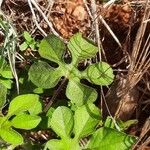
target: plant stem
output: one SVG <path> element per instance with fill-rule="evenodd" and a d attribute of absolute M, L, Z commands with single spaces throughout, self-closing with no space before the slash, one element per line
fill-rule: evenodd
<path fill-rule="evenodd" d="M 57 90 L 55 91 L 52 97 L 47 105 L 44 109 L 43 112 L 47 112 L 56 98 L 60 92 L 60 91 L 64 85 L 65 81 L 66 83 L 67 78 L 64 78 L 61 83 Z"/>

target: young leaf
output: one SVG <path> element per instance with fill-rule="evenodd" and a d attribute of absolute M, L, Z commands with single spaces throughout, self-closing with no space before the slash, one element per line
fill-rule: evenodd
<path fill-rule="evenodd" d="M 52 67 L 47 63 L 42 61 L 40 61 L 35 63 L 30 67 L 29 72 L 29 78 L 36 86 L 41 88 L 46 89 L 52 88 L 56 86 L 58 82 L 61 77 L 61 72 L 58 67 L 57 69 L 56 69 Z"/>
<path fill-rule="evenodd" d="M 16 145 L 23 144 L 23 139 L 21 135 L 17 132 L 14 130 L 10 128 L 6 129 L 8 128 L 1 128 L 0 131 L 0 137 L 5 141 L 11 144 Z"/>
<path fill-rule="evenodd" d="M 23 33 L 23 35 L 25 39 L 28 43 L 32 42 L 33 39 L 30 34 L 26 31 Z"/>
<path fill-rule="evenodd" d="M 0 110 L 2 108 L 6 100 L 7 89 L 4 85 L 0 83 Z"/>
<path fill-rule="evenodd" d="M 62 138 L 67 138 L 69 137 L 73 127 L 73 121 L 74 123 L 72 111 L 68 108 L 64 106 L 60 106 L 62 107 L 58 107 L 54 112 L 52 115 L 51 122 L 51 127 L 57 134 L 58 135 Z"/>
<path fill-rule="evenodd" d="M 84 137 L 90 134 L 94 131 L 95 131 L 95 128 L 98 123 L 99 123 L 101 118 L 99 109 L 93 104 L 91 103 L 92 104 L 88 104 L 78 108 L 75 112 L 74 119 L 74 131 L 75 137 L 79 139 Z"/>
<path fill-rule="evenodd" d="M 36 105 L 38 104 L 36 103 L 40 103 L 41 104 L 39 101 L 39 96 L 35 94 L 25 94 L 27 95 L 22 95 L 18 96 L 11 101 L 9 107 L 7 116 L 10 117 L 12 115 L 14 115 L 24 111 L 28 111 Z"/>
<path fill-rule="evenodd" d="M 50 140 L 46 143 L 45 148 L 44 150 L 47 150 L 47 148 L 50 150 L 66 150 L 64 149 L 64 145 L 62 141 L 63 140 L 59 140 L 53 139 L 54 140 Z"/>
<path fill-rule="evenodd" d="M 95 56 L 98 51 L 98 48 L 83 38 L 81 33 L 76 33 L 76 34 L 72 36 L 67 46 L 68 46 L 68 47 L 72 54 L 73 63 L 77 65 L 81 60 L 90 58 L 94 56 Z"/>
<path fill-rule="evenodd" d="M 40 44 L 39 49 L 39 53 L 41 56 L 42 57 L 46 59 L 50 60 L 57 63 L 62 60 L 62 56 L 64 52 L 65 48 L 65 46 L 63 42 L 64 41 L 62 41 L 57 37 L 54 35 L 49 35 L 49 36 L 43 39 Z"/>
<path fill-rule="evenodd" d="M 78 105 L 76 106 L 81 106 L 86 103 L 90 102 L 94 102 L 95 101 L 97 97 L 97 93 L 96 90 L 90 87 L 80 83 L 75 80 L 71 80 L 71 78 L 67 86 L 66 93 L 67 98 L 71 100 L 72 103 Z"/>
<path fill-rule="evenodd" d="M 30 114 L 35 115 L 36 115 L 42 112 L 42 108 L 43 106 L 41 101 L 37 101 L 39 102 L 34 103 L 34 105 L 30 108 L 28 110 Z"/>
<path fill-rule="evenodd" d="M 90 149 L 103 150 L 109 150 L 107 149 L 112 150 L 126 150 L 131 149 L 131 146 L 136 142 L 135 137 L 127 135 L 123 133 L 113 129 L 104 127 L 99 129 L 95 132 L 93 134 L 88 145 L 89 150 Z"/>
<path fill-rule="evenodd" d="M 29 46 L 26 42 L 23 42 L 19 47 L 21 51 L 22 51 L 26 50 Z"/>
<path fill-rule="evenodd" d="M 39 116 L 35 116 L 27 114 L 22 114 L 15 116 L 11 121 L 11 125 L 16 128 L 30 130 L 28 129 L 33 129 L 34 128 L 40 123 L 41 119 Z"/>
<path fill-rule="evenodd" d="M 12 79 L 13 77 L 10 67 L 7 65 L 6 64 L 4 68 L 3 66 L 3 70 L 1 72 L 1 76 L 8 79 Z"/>
<path fill-rule="evenodd" d="M 71 139 L 54 140 L 56 139 L 48 141 L 45 147 L 45 150 L 48 148 L 50 150 L 82 150 L 80 146 L 79 147 L 79 142 L 75 140 L 70 138 Z"/>
<path fill-rule="evenodd" d="M 0 78 L 0 83 L 4 85 L 7 89 L 11 89 L 11 86 L 13 81 L 12 80 Z"/>
<path fill-rule="evenodd" d="M 100 63 L 93 64 L 89 66 L 88 67 L 85 71 L 87 71 L 87 76 L 89 80 L 95 84 L 100 85 L 108 85 L 112 83 L 114 78 L 113 70 L 112 69 L 107 63 L 103 62 L 98 62 Z"/>

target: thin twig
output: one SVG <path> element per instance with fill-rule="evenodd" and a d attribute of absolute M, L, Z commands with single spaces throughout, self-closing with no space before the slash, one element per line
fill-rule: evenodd
<path fill-rule="evenodd" d="M 98 23 L 97 12 L 96 14 L 97 10 L 95 0 L 92 0 L 91 3 L 92 12 L 93 16 L 94 26 L 95 27 L 96 39 L 98 46 L 99 54 L 99 58 L 101 62 L 101 44 L 102 46 L 100 39 L 99 25 Z"/>
<path fill-rule="evenodd" d="M 52 33 L 61 39 L 63 39 L 55 30 L 53 27 L 52 23 L 51 23 L 43 12 L 40 8 L 35 1 L 36 0 L 29 0 L 27 1 L 31 1 L 31 2 L 39 12 L 42 16 L 45 21 L 46 21 L 52 32 Z"/>
<path fill-rule="evenodd" d="M 47 35 L 43 29 L 42 29 L 38 23 L 38 21 L 37 21 L 35 13 L 30 0 L 28 0 L 28 3 L 32 13 L 33 18 L 33 22 L 34 21 L 36 26 L 41 32 L 44 36 L 48 36 Z"/>
<path fill-rule="evenodd" d="M 43 112 L 47 112 L 56 98 L 60 92 L 60 91 L 64 85 L 65 81 L 66 83 L 67 78 L 64 78 L 57 90 L 55 91 L 52 97 L 49 102 L 44 109 Z"/>
<path fill-rule="evenodd" d="M 123 47 L 122 46 L 119 40 L 111 29 L 110 27 L 106 22 L 100 14 L 99 17 L 99 18 L 102 22 L 106 28 L 112 36 L 116 42 L 119 46 L 119 47 Z"/>

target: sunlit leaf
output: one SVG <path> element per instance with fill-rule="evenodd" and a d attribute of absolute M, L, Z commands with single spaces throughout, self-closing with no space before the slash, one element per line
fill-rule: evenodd
<path fill-rule="evenodd" d="M 24 31 L 23 35 L 26 41 L 30 43 L 33 39 L 29 33 L 30 32 Z"/>
<path fill-rule="evenodd" d="M 66 93 L 67 98 L 71 100 L 72 103 L 77 105 L 78 106 L 82 106 L 82 105 L 87 103 L 89 102 L 93 102 L 95 101 L 97 97 L 97 93 L 95 89 L 80 83 L 75 80 L 70 80 L 67 86 Z"/>
<path fill-rule="evenodd" d="M 33 107 L 38 105 L 36 104 L 39 103 L 41 104 L 39 100 L 39 96 L 35 94 L 27 94 L 23 95 L 20 95 L 15 98 L 11 101 L 9 106 L 8 113 L 7 115 L 9 116 L 20 113 L 21 112 L 26 111 L 30 111 L 31 108 L 35 108 Z M 37 112 L 35 113 L 39 113 L 41 112 Z M 40 109 L 39 111 L 41 111 Z"/>
<path fill-rule="evenodd" d="M 50 140 L 46 143 L 45 147 L 46 149 L 45 150 L 48 148 L 50 150 L 65 150 L 64 144 L 61 140 L 53 139 L 54 140 Z"/>
<path fill-rule="evenodd" d="M 55 110 L 53 114 L 52 113 L 51 124 L 50 122 L 51 127 L 57 134 L 58 135 L 62 138 L 64 138 L 69 137 L 73 127 L 73 122 L 74 122 L 73 118 L 73 114 L 71 110 L 68 108 L 64 106 L 60 106 L 62 107 L 59 107 Z"/>
<path fill-rule="evenodd" d="M 56 86 L 58 82 L 61 77 L 61 71 L 58 69 L 56 69 L 52 67 L 47 63 L 42 61 L 40 61 L 35 63 L 30 67 L 29 74 L 29 78 L 37 87 L 45 89 L 48 89 Z"/>
<path fill-rule="evenodd" d="M 87 66 L 89 67 L 86 69 L 87 73 L 87 76 L 89 80 L 95 84 L 100 85 L 108 85 L 112 83 L 114 79 L 114 76 L 112 68 L 106 63 L 104 62 L 100 62 L 98 63 Z"/>
<path fill-rule="evenodd" d="M 26 50 L 29 46 L 26 42 L 23 42 L 19 47 L 21 51 L 22 51 Z"/>
<path fill-rule="evenodd" d="M 106 127 L 98 129 L 96 132 L 95 132 L 90 140 L 89 145 L 88 143 L 88 147 L 89 149 L 104 150 L 127 150 L 131 149 L 131 146 L 136 142 L 135 137 L 127 135 L 126 134 L 110 128 L 104 128 Z"/>
<path fill-rule="evenodd" d="M 15 145 L 23 144 L 23 138 L 19 133 L 14 130 L 10 128 L 6 129 L 8 128 L 4 128 L 2 129 L 1 127 L 0 132 L 0 137 L 5 141 L 8 143 Z"/>
<path fill-rule="evenodd" d="M 81 107 L 80 107 L 75 111 L 74 120 L 75 123 L 74 128 L 75 137 L 78 137 L 79 139 L 90 134 L 94 131 L 96 130 L 96 126 L 100 121 L 101 117 L 100 114 L 100 110 L 93 104 L 87 104 L 89 105 L 85 105 Z"/>
<path fill-rule="evenodd" d="M 13 127 L 21 129 L 26 129 L 27 130 L 35 128 L 39 123 L 40 123 L 41 119 L 39 116 L 35 116 L 27 114 L 21 114 L 19 115 L 18 115 L 12 119 L 11 124 Z"/>
<path fill-rule="evenodd" d="M 0 83 L 0 110 L 2 108 L 6 100 L 7 89 L 4 85 Z"/>
<path fill-rule="evenodd" d="M 78 64 L 81 60 L 87 59 L 95 56 L 98 51 L 98 48 L 92 44 L 88 41 L 83 38 L 81 33 L 76 33 L 76 34 L 72 36 L 67 46 L 68 46 L 69 50 L 70 50 L 72 55 L 73 61 L 74 64 Z"/>
<path fill-rule="evenodd" d="M 65 45 L 64 45 L 63 41 L 62 41 L 57 37 L 54 35 L 49 35 L 49 36 L 43 39 L 40 44 L 39 49 L 39 53 L 41 56 L 42 57 L 46 59 L 51 60 L 51 61 L 59 63 L 62 59 L 62 55 L 63 55 L 65 49 Z"/>

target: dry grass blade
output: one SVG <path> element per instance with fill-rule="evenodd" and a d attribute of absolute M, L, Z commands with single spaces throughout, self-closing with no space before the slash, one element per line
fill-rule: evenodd
<path fill-rule="evenodd" d="M 7 53 L 8 58 L 10 67 L 13 75 L 16 81 L 17 92 L 19 95 L 19 85 L 18 76 L 16 70 L 15 64 L 16 52 L 16 44 L 17 34 L 13 26 L 9 20 L 8 19 L 6 15 L 5 17 L 5 15 L 0 9 L 0 15 L 2 15 L 6 21 L 5 23 L 0 24 L 2 28 L 2 25 L 5 33 L 5 38 L 3 46 L 4 52 L 5 53 Z"/>
<path fill-rule="evenodd" d="M 46 22 L 50 28 L 53 34 L 57 36 L 61 39 L 63 39 L 55 30 L 53 27 L 52 23 L 49 21 L 47 17 L 43 12 L 38 5 L 35 0 L 27 0 L 30 1 L 39 12 L 41 14 L 43 18 Z"/>
<path fill-rule="evenodd" d="M 150 16 L 149 8 L 148 4 L 148 0 L 147 0 L 144 14 L 142 22 L 137 34 L 136 39 L 134 43 L 134 44 L 130 60 L 130 67 L 128 73 L 126 77 L 126 82 L 123 89 L 121 87 L 120 91 L 122 96 L 121 96 L 122 98 L 119 105 L 118 109 L 115 116 L 120 118 L 121 114 L 124 115 L 126 115 L 124 106 L 129 102 L 130 106 L 130 100 L 128 101 L 126 101 L 127 95 L 129 95 L 136 86 L 138 82 L 142 79 L 143 75 L 147 72 L 150 67 L 150 56 L 149 58 L 150 52 L 149 53 L 150 43 L 150 36 L 148 36 L 146 42 L 143 41 L 144 37 L 144 36 L 146 32 L 147 23 L 144 23 L 144 20 L 147 20 Z M 132 113 L 128 110 L 129 112 L 127 113 Z M 137 99 L 134 100 L 137 101 Z M 136 106 L 136 101 L 135 104 Z M 129 105 L 128 107 L 130 107 Z M 122 91 L 124 92 L 121 92 Z M 133 101 L 132 102 L 133 104 Z"/>

